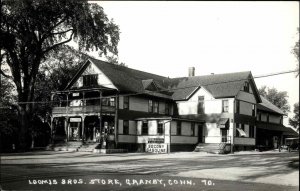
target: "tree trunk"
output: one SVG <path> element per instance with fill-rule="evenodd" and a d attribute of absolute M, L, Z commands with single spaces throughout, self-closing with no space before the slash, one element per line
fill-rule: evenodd
<path fill-rule="evenodd" d="M 20 123 L 19 139 L 19 149 L 22 151 L 27 151 L 30 146 L 29 134 L 29 130 L 30 124 L 29 115 L 23 107 L 20 107 L 19 115 Z"/>

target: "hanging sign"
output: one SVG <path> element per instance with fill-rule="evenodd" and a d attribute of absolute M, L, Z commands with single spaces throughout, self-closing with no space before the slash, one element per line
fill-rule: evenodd
<path fill-rule="evenodd" d="M 81 118 L 70 118 L 70 122 L 81 122 Z"/>
<path fill-rule="evenodd" d="M 72 93 L 73 98 L 74 97 L 77 97 L 81 94 L 77 93 Z"/>

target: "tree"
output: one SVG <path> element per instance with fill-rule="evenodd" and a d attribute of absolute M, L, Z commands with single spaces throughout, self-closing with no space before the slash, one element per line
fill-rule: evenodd
<path fill-rule="evenodd" d="M 76 50 L 68 45 L 64 45 L 57 51 L 55 51 L 48 55 L 47 59 L 43 62 L 41 64 L 39 73 L 37 77 L 35 88 L 34 101 L 41 102 L 40 104 L 35 105 L 34 109 L 34 113 L 42 118 L 44 118 L 50 113 L 51 109 L 50 98 L 51 92 L 59 90 L 63 90 L 67 85 L 67 84 L 74 76 L 79 69 L 81 65 L 89 56 Z"/>
<path fill-rule="evenodd" d="M 292 52 L 295 56 L 296 57 L 298 62 L 297 63 L 296 71 L 297 70 L 296 78 L 299 74 L 299 38 L 297 43 L 296 41 L 294 48 L 293 46 Z M 299 27 L 298 29 L 298 35 L 299 33 Z"/>
<path fill-rule="evenodd" d="M 289 118 L 289 124 L 293 127 L 299 132 L 299 102 L 298 102 L 294 104 L 294 111 L 293 109 L 294 114 L 293 118 Z"/>
<path fill-rule="evenodd" d="M 259 90 L 260 95 L 264 96 L 265 98 L 276 106 L 280 109 L 285 113 L 289 112 L 290 110 L 290 106 L 289 106 L 287 98 L 288 98 L 288 95 L 286 91 L 279 91 L 275 88 L 267 88 L 266 86 L 262 86 Z"/>
<path fill-rule="evenodd" d="M 118 57 L 114 56 L 106 56 L 107 62 L 117 65 L 121 66 L 128 67 L 124 62 L 119 62 Z"/>
<path fill-rule="evenodd" d="M 50 0 L 11 0 L 1 2 L 0 45 L 0 59 L 5 61 L 10 67 L 11 75 L 2 71 L 0 64 L 0 73 L 13 81 L 16 87 L 18 104 L 17 105 L 20 124 L 19 136 L 21 149 L 25 149 L 29 147 L 27 139 L 29 133 L 30 121 L 32 113 L 35 90 L 35 85 L 41 62 L 45 60 L 50 53 L 57 50 L 63 45 L 73 40 L 78 43 L 79 49 L 88 51 L 93 50 L 99 51 L 99 55 L 110 53 L 117 54 L 117 46 L 119 39 L 119 30 L 118 26 L 108 19 L 102 8 L 96 4 L 88 4 L 86 0 L 70 0 L 66 1 Z"/>
<path fill-rule="evenodd" d="M 14 94 L 12 94 L 13 90 L 14 90 L 14 86 L 12 84 L 9 79 L 5 78 L 0 74 L 0 103 L 0 107 L 8 107 L 15 102 L 16 99 Z"/>

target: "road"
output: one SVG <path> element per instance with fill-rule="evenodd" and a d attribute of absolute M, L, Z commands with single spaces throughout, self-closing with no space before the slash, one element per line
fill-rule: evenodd
<path fill-rule="evenodd" d="M 139 153 L 117 154 L 104 155 L 80 152 L 60 152 L 45 151 L 39 152 L 8 154 L 1 156 L 1 187 L 5 190 L 120 190 L 231 190 L 299 190 L 299 153 L 277 152 L 245 152 L 226 155 L 220 155 L 192 152 L 183 152 L 167 154 L 155 154 Z"/>

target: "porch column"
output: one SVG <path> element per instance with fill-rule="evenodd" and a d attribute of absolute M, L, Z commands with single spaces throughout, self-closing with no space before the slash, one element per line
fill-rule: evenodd
<path fill-rule="evenodd" d="M 68 114 L 69 101 L 69 96 L 70 92 L 68 92 L 64 95 L 66 95 L 66 109 L 67 107 L 66 111 Z"/>
<path fill-rule="evenodd" d="M 86 116 L 83 115 L 81 116 L 82 120 L 82 132 L 81 132 L 82 134 L 81 139 L 82 137 L 82 142 L 86 141 L 85 140 L 85 122 L 84 124 L 85 118 Z"/>
<path fill-rule="evenodd" d="M 50 121 L 50 144 L 54 143 L 53 142 L 53 124 L 54 118 L 55 117 L 51 116 Z"/>
<path fill-rule="evenodd" d="M 65 122 L 64 127 L 66 135 L 66 139 L 64 140 L 69 141 L 69 127 L 68 129 L 69 123 L 69 117 L 65 117 Z"/>
<path fill-rule="evenodd" d="M 115 146 L 117 149 L 118 141 L 118 132 L 117 134 L 118 130 L 118 115 L 119 99 L 119 94 L 117 93 L 115 97 L 115 122 L 114 127 L 115 127 L 114 131 L 115 137 Z"/>
<path fill-rule="evenodd" d="M 99 115 L 98 113 L 99 123 L 100 133 L 102 133 L 101 130 L 102 132 L 102 127 L 101 120 L 102 122 L 101 116 L 102 110 L 101 112 L 102 108 L 102 93 L 103 92 L 99 91 L 99 102 L 100 100 L 99 107 Z"/>

